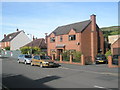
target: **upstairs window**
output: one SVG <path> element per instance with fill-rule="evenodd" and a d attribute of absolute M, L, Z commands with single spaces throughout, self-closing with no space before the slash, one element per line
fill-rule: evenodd
<path fill-rule="evenodd" d="M 63 39 L 61 35 L 60 37 L 60 41 L 61 43 Z"/>
<path fill-rule="evenodd" d="M 50 42 L 55 42 L 55 37 L 51 37 L 50 40 Z"/>
<path fill-rule="evenodd" d="M 69 35 L 69 41 L 76 40 L 76 35 Z"/>

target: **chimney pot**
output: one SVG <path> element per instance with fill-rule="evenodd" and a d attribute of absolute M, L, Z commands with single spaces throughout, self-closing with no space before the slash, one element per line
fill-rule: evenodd
<path fill-rule="evenodd" d="M 16 30 L 17 31 L 19 31 L 18 27 Z"/>
<path fill-rule="evenodd" d="M 33 35 L 33 40 L 35 40 L 34 36 Z"/>
<path fill-rule="evenodd" d="M 6 34 L 4 34 L 4 39 L 6 36 Z"/>

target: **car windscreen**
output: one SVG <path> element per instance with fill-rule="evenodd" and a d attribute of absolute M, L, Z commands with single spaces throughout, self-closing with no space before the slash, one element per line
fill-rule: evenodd
<path fill-rule="evenodd" d="M 46 60 L 50 60 L 50 57 L 48 56 L 40 56 L 41 59 Z"/>
<path fill-rule="evenodd" d="M 32 58 L 32 56 L 30 55 L 25 55 L 25 58 Z"/>

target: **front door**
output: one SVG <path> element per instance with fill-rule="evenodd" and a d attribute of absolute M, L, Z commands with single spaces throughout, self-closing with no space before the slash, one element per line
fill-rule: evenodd
<path fill-rule="evenodd" d="M 60 54 L 64 53 L 63 52 L 63 49 L 57 49 L 57 57 L 60 58 Z"/>

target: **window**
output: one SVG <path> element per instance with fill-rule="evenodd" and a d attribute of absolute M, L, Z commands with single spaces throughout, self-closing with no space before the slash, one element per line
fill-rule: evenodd
<path fill-rule="evenodd" d="M 40 60 L 40 57 L 38 56 L 34 56 L 34 59 Z"/>
<path fill-rule="evenodd" d="M 51 37 L 50 40 L 50 42 L 55 42 L 55 37 Z"/>
<path fill-rule="evenodd" d="M 60 37 L 60 41 L 61 43 L 63 39 L 61 35 Z"/>
<path fill-rule="evenodd" d="M 74 40 L 76 40 L 76 35 L 69 35 L 69 41 Z"/>

